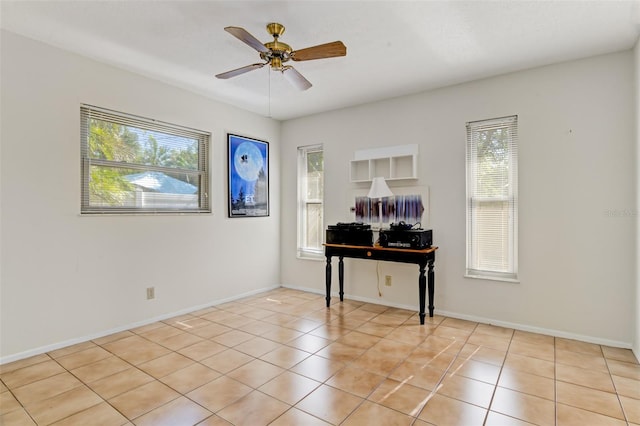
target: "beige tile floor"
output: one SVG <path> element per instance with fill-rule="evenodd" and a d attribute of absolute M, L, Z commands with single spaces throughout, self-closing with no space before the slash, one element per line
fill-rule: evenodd
<path fill-rule="evenodd" d="M 416 312 L 345 300 L 326 309 L 323 296 L 287 289 L 280 289 L 228 303 L 0 366 L 0 424 L 5 425 L 247 425 L 552 425 L 640 425 L 640 366 L 631 351 L 436 316 L 420 327 Z"/>

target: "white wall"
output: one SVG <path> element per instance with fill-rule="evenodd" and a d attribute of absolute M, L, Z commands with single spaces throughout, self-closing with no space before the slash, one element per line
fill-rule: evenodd
<path fill-rule="evenodd" d="M 281 273 L 283 285 L 324 292 L 324 263 L 295 259 L 296 146 L 323 143 L 325 148 L 325 224 L 354 220 L 348 209 L 349 194 L 360 186 L 348 183 L 348 163 L 357 149 L 413 143 L 419 143 L 419 179 L 413 184 L 430 186 L 431 224 L 438 249 L 436 261 L 436 312 L 615 345 L 630 347 L 633 340 L 635 311 L 633 298 L 636 279 L 635 219 L 616 214 L 636 207 L 635 178 L 636 159 L 632 85 L 633 60 L 631 51 L 549 66 L 347 109 L 320 114 L 282 123 L 282 246 Z M 520 284 L 463 278 L 465 263 L 465 122 L 515 114 L 519 115 L 520 259 Z M 346 296 L 417 309 L 417 266 L 380 263 L 380 275 L 392 274 L 394 284 L 380 299 L 377 294 L 375 263 L 346 259 Z"/>
<path fill-rule="evenodd" d="M 226 208 L 226 131 L 270 141 L 271 147 L 270 169 L 276 172 L 280 166 L 278 153 L 280 123 L 218 103 L 192 93 L 81 57 L 4 31 L 1 38 L 2 48 L 1 215 L 1 314 L 0 363 L 59 345 L 182 310 L 235 297 L 279 285 L 279 247 L 280 185 L 278 172 L 270 174 L 271 216 L 266 218 L 228 219 Z M 200 215 L 80 217 L 79 212 L 80 200 L 80 103 L 90 104 L 212 132 L 211 186 L 213 214 Z M 156 299 L 147 302 L 145 290 L 149 286 L 156 286 Z"/>
<path fill-rule="evenodd" d="M 636 148 L 636 207 L 635 211 L 636 223 L 636 282 L 635 305 L 635 323 L 634 352 L 637 359 L 640 360 L 640 262 L 637 257 L 640 257 L 640 38 L 634 48 L 635 84 L 635 98 Z"/>

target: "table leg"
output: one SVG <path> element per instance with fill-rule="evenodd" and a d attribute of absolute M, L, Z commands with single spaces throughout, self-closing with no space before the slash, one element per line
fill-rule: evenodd
<path fill-rule="evenodd" d="M 325 278 L 326 282 L 326 303 L 327 309 L 330 305 L 331 291 L 331 276 L 332 272 L 331 261 L 331 256 L 326 256 L 326 266 L 325 270 L 326 276 Z"/>
<path fill-rule="evenodd" d="M 429 316 L 433 318 L 434 306 L 434 289 L 435 285 L 434 274 L 434 259 L 428 260 L 428 285 L 429 307 L 428 305 L 429 311 Z"/>
<path fill-rule="evenodd" d="M 343 256 L 339 256 L 339 294 L 341 303 L 343 301 L 344 289 L 344 267 Z"/>
<path fill-rule="evenodd" d="M 420 262 L 419 266 L 420 270 L 419 281 L 419 301 L 420 309 L 419 314 L 420 320 L 420 324 L 424 324 L 425 318 L 425 303 L 426 289 L 425 264 Z"/>

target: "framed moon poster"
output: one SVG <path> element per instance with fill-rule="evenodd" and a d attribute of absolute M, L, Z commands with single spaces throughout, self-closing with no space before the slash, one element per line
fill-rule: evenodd
<path fill-rule="evenodd" d="M 228 133 L 228 214 L 230 218 L 241 217 L 252 217 L 269 216 L 269 146 L 267 142 Z"/>

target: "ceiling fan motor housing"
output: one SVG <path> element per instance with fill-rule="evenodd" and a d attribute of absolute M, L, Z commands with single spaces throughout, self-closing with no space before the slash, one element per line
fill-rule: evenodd
<path fill-rule="evenodd" d="M 289 61 L 292 49 L 289 45 L 278 40 L 279 36 L 283 34 L 286 28 L 282 24 L 276 23 L 271 23 L 266 26 L 267 30 L 275 39 L 271 42 L 264 43 L 264 45 L 270 52 L 261 54 L 261 56 L 264 60 L 269 62 L 271 67 L 273 70 L 282 71 L 282 63 Z"/>

